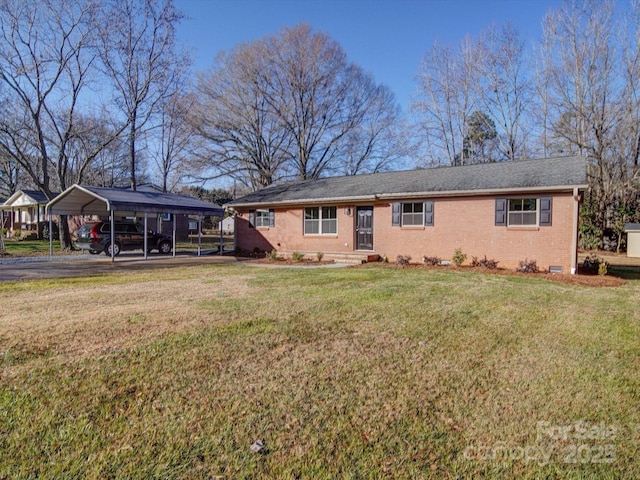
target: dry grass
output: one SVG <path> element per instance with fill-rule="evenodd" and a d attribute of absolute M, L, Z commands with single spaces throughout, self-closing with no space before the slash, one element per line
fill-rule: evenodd
<path fill-rule="evenodd" d="M 194 268 L 187 279 L 179 275 L 172 278 L 165 278 L 164 272 L 137 276 L 134 282 L 128 282 L 129 273 L 119 274 L 120 281 L 112 283 L 95 280 L 84 286 L 76 280 L 67 281 L 44 282 L 45 285 L 60 283 L 59 287 L 29 290 L 32 294 L 24 295 L 21 301 L 15 301 L 16 294 L 7 296 L 11 301 L 12 307 L 3 312 L 0 334 L 3 350 L 16 352 L 45 351 L 76 358 L 88 355 L 92 356 L 136 346 L 143 342 L 153 341 L 164 335 L 208 324 L 210 319 L 203 318 L 200 303 L 242 297 L 248 293 L 247 277 L 240 275 L 226 275 L 223 283 L 198 275 L 198 270 Z M 29 295 L 38 301 L 28 300 Z"/>
<path fill-rule="evenodd" d="M 217 478 L 638 478 L 640 355 L 636 345 L 640 332 L 640 282 L 631 279 L 624 287 L 598 289 L 513 277 L 446 270 L 404 270 L 376 267 L 337 270 L 291 269 L 270 270 L 239 267 L 194 267 L 93 278 L 84 285 L 76 279 L 31 283 L 29 289 L 0 284 L 0 302 L 16 305 L 0 319 L 0 352 L 5 352 L 0 388 L 0 478 Z M 582 420 L 592 427 L 601 424 L 617 428 L 614 439 L 537 439 L 537 422 L 564 427 Z M 512 452 L 494 460 L 477 458 L 484 446 L 504 446 Z M 527 446 L 531 454 L 554 449 L 548 461 L 512 457 Z M 615 448 L 611 464 L 594 462 L 597 452 L 609 444 Z M 583 459 L 568 464 L 573 447 L 582 447 Z M 260 438 L 267 449 L 254 455 L 248 447 Z"/>

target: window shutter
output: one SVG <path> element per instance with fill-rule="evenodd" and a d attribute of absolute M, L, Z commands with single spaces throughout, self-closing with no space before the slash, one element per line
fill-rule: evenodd
<path fill-rule="evenodd" d="M 424 213 L 425 211 L 424 224 L 426 226 L 433 226 L 434 224 L 434 202 L 432 201 L 425 201 L 424 204 Z"/>
<path fill-rule="evenodd" d="M 401 203 L 393 203 L 392 206 L 392 226 L 400 226 L 401 224 Z"/>
<path fill-rule="evenodd" d="M 269 209 L 269 227 L 273 228 L 274 226 L 275 228 L 275 210 L 273 209 Z"/>
<path fill-rule="evenodd" d="M 501 198 L 495 199 L 495 226 L 507 226 L 507 199 Z"/>
<path fill-rule="evenodd" d="M 249 228 L 255 228 L 255 210 L 249 210 Z"/>
<path fill-rule="evenodd" d="M 552 197 L 540 197 L 539 201 L 540 207 L 540 213 L 539 226 L 552 226 Z"/>

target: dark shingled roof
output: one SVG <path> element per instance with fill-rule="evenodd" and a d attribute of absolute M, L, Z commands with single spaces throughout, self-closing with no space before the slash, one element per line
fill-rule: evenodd
<path fill-rule="evenodd" d="M 22 192 L 35 200 L 40 204 L 46 204 L 49 200 L 46 195 L 46 194 L 38 190 L 22 190 Z M 54 193 L 54 195 L 58 195 L 56 194 Z"/>
<path fill-rule="evenodd" d="M 329 200 L 336 201 L 349 201 L 426 196 L 438 196 L 481 193 L 505 193 L 509 191 L 538 190 L 546 189 L 551 190 L 565 189 L 574 187 L 583 188 L 587 186 L 587 160 L 583 156 L 566 157 L 449 167 L 338 177 L 332 177 L 271 186 L 229 203 L 228 206 L 244 206 L 273 204 L 310 203 Z"/>
<path fill-rule="evenodd" d="M 47 204 L 47 210 L 54 214 L 93 214 L 100 215 L 110 211 L 129 212 L 168 213 L 181 214 L 222 216 L 225 212 L 222 207 L 193 197 L 152 191 L 133 191 L 129 189 L 74 185 Z"/>

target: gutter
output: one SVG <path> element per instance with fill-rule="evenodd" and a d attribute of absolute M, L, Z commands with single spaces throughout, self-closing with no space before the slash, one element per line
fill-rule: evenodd
<path fill-rule="evenodd" d="M 384 193 L 361 196 L 350 196 L 318 198 L 287 200 L 268 202 L 270 201 L 250 202 L 234 202 L 225 205 L 225 209 L 229 210 L 237 207 L 281 206 L 296 205 L 311 205 L 333 203 L 347 203 L 422 198 L 438 198 L 472 196 L 481 196 L 504 195 L 535 192 L 566 192 L 571 193 L 576 189 L 582 190 L 588 188 L 587 184 L 581 185 L 571 185 L 528 187 L 473 190 L 432 191 L 414 192 Z"/>

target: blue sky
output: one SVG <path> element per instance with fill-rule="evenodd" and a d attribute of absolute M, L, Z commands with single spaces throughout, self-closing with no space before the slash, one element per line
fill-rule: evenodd
<path fill-rule="evenodd" d="M 392 89 L 405 112 L 415 89 L 414 79 L 423 55 L 435 41 L 456 44 L 467 34 L 475 37 L 492 24 L 503 24 L 510 21 L 517 27 L 524 39 L 531 41 L 540 37 L 542 18 L 547 11 L 562 5 L 559 0 L 263 0 L 175 0 L 176 6 L 189 17 L 183 21 L 178 33 L 180 41 L 193 49 L 196 70 L 203 70 L 210 67 L 216 54 L 222 50 L 228 50 L 239 43 L 254 40 L 277 32 L 282 28 L 304 22 L 309 23 L 313 29 L 323 31 L 341 44 L 349 59 L 373 74 L 377 82 L 385 84 Z"/>

